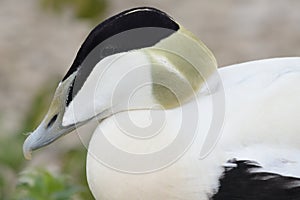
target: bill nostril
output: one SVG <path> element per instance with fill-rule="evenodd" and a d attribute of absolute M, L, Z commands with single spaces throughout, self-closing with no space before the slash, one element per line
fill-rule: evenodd
<path fill-rule="evenodd" d="M 47 126 L 47 128 L 51 127 L 56 120 L 58 115 L 57 114 L 53 116 L 49 122 Z"/>

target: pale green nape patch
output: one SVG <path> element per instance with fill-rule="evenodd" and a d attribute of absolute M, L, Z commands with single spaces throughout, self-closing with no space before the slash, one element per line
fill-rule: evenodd
<path fill-rule="evenodd" d="M 177 97 L 171 90 L 166 87 L 162 85 L 157 84 L 153 84 L 153 93 L 155 98 L 161 106 L 162 105 L 164 108 L 169 109 L 174 108 L 180 106 L 180 102 L 178 101 Z"/>
<path fill-rule="evenodd" d="M 147 53 L 149 55 L 151 62 L 151 74 L 153 83 L 152 88 L 152 93 L 157 101 L 165 108 L 172 108 L 177 107 L 181 104 L 187 101 L 194 93 L 194 91 L 197 91 L 199 87 L 199 82 L 203 82 L 203 78 L 201 76 L 198 72 L 191 64 L 181 57 L 177 55 L 163 50 L 151 48 Z"/>
<path fill-rule="evenodd" d="M 148 55 L 151 62 L 151 72 L 153 83 L 152 90 L 152 94 L 159 104 L 168 109 L 177 107 L 191 99 L 195 94 L 200 89 L 205 85 L 207 80 L 216 72 L 217 68 L 216 59 L 208 48 L 190 32 L 181 27 L 178 31 L 169 37 L 161 41 L 153 47 L 145 49 L 146 54 Z"/>

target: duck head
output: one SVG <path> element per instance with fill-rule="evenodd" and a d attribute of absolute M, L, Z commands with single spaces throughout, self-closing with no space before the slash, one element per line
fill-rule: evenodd
<path fill-rule="evenodd" d="M 94 28 L 83 43 L 71 67 L 58 85 L 48 112 L 38 127 L 28 137 L 23 146 L 24 156 L 29 159 L 32 151 L 47 145 L 97 116 L 100 121 L 119 112 L 138 109 L 170 109 L 175 108 L 191 100 L 195 94 L 201 90 L 216 71 L 217 66 L 215 58 L 208 48 L 190 32 L 180 25 L 165 13 L 154 8 L 142 7 L 128 10 L 106 20 Z"/>

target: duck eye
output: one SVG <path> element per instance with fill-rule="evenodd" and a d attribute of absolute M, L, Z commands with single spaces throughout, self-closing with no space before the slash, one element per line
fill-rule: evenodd
<path fill-rule="evenodd" d="M 48 124 L 47 127 L 48 128 L 53 125 L 53 124 L 57 118 L 58 115 L 56 115 L 58 114 L 54 115 Z"/>

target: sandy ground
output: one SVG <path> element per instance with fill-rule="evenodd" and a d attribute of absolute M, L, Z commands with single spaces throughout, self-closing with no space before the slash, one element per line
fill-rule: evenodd
<path fill-rule="evenodd" d="M 1 134 L 17 130 L 21 121 L 29 106 L 33 96 L 48 81 L 58 77 L 62 77 L 69 67 L 81 43 L 91 28 L 88 23 L 75 21 L 68 15 L 57 16 L 41 10 L 36 0 L 0 0 L 0 120 Z M 125 9 L 137 6 L 149 5 L 162 9 L 171 15 L 179 22 L 198 36 L 215 54 L 220 66 L 256 59 L 285 56 L 300 56 L 300 0 L 254 0 L 250 1 L 238 0 L 213 1 L 209 0 L 186 0 L 182 1 L 168 0 L 152 1 L 138 0 L 109 0 L 110 7 L 105 16 L 109 16 Z"/>

